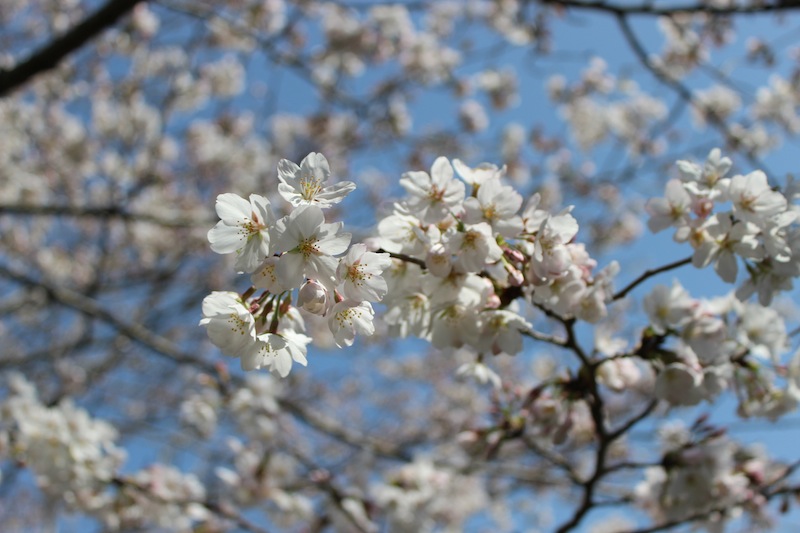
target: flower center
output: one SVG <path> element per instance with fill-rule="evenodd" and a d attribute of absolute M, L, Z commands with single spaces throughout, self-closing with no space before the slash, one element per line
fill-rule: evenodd
<path fill-rule="evenodd" d="M 319 251 L 316 246 L 317 240 L 315 237 L 310 237 L 300 241 L 297 248 L 300 253 L 307 259 L 310 255 L 319 255 Z"/>
<path fill-rule="evenodd" d="M 321 189 L 321 180 L 317 179 L 313 176 L 307 176 L 309 175 L 301 177 L 300 181 L 301 195 L 305 200 L 310 201 L 318 194 Z"/>
<path fill-rule="evenodd" d="M 247 334 L 249 331 L 249 326 L 248 322 L 243 319 L 236 313 L 232 313 L 229 315 L 228 322 L 233 332 L 243 335 Z"/>

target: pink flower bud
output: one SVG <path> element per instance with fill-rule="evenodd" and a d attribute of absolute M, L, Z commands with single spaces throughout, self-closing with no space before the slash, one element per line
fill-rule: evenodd
<path fill-rule="evenodd" d="M 313 314 L 324 315 L 327 307 L 327 289 L 315 280 L 308 280 L 301 287 L 298 294 L 298 306 Z"/>
<path fill-rule="evenodd" d="M 525 257 L 520 251 L 508 247 L 504 247 L 503 252 L 507 259 L 514 262 L 521 263 L 524 261 Z"/>
<path fill-rule="evenodd" d="M 508 281 L 510 285 L 515 286 L 519 286 L 523 285 L 524 281 L 524 277 L 521 271 L 511 265 L 506 265 L 506 269 L 509 276 Z"/>
<path fill-rule="evenodd" d="M 489 309 L 495 309 L 499 308 L 502 303 L 500 299 L 496 294 L 493 293 L 487 297 L 486 307 Z"/>

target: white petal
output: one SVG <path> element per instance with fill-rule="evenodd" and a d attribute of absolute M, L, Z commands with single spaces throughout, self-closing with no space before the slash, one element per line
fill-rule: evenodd
<path fill-rule="evenodd" d="M 226 193 L 218 195 L 215 206 L 217 214 L 222 221 L 230 225 L 236 225 L 240 221 L 249 218 L 251 211 L 251 206 L 249 202 L 243 198 L 233 193 Z"/>
<path fill-rule="evenodd" d="M 241 227 L 235 226 L 227 225 L 221 220 L 208 232 L 207 237 L 212 251 L 221 254 L 226 254 L 235 252 L 245 244 L 246 236 Z"/>

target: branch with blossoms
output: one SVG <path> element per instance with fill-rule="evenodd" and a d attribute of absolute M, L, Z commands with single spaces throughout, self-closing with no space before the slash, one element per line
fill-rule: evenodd
<path fill-rule="evenodd" d="M 798 406 L 797 370 L 790 370 L 787 391 L 772 390 L 768 367 L 759 357 L 776 362 L 788 338 L 779 315 L 767 307 L 776 292 L 787 289 L 788 278 L 775 282 L 776 276 L 797 276 L 793 247 L 797 216 L 784 194 L 769 187 L 762 171 L 725 178 L 732 164 L 714 149 L 703 166 L 682 160 L 678 164 L 683 179 L 668 182 L 665 197 L 646 204 L 653 232 L 676 226 L 676 240 L 693 246 L 694 255 L 645 272 L 617 293 L 611 288 L 617 265 L 595 272 L 596 263 L 576 240 L 578 225 L 569 208 L 554 214 L 539 208 L 539 195 L 531 196 L 523 210 L 523 198 L 503 181 L 504 169 L 487 164 L 474 168 L 438 157 L 429 172 L 415 171 L 404 174 L 400 182 L 407 194 L 377 226 L 377 235 L 366 243 L 349 246 L 350 235 L 341 232 L 342 223 L 325 223 L 323 209 L 341 201 L 355 187 L 349 181 L 331 185 L 327 160 L 312 152 L 299 166 L 285 160 L 279 164 L 279 191 L 290 211 L 279 219 L 267 199 L 253 194 L 248 201 L 229 193 L 219 196 L 216 207 L 221 220 L 208 234 L 214 251 L 235 254 L 235 269 L 251 274 L 252 287 L 243 293 L 214 293 L 205 299 L 203 321 L 211 340 L 227 355 L 240 358 L 243 370 L 264 368 L 284 378 L 294 362 L 307 364 L 302 313 L 328 317 L 329 329 L 339 347 L 352 345 L 356 333 L 369 336 L 374 330 L 372 302 L 385 305 L 384 320 L 395 335 L 422 337 L 438 350 L 468 350 L 476 357 L 457 371 L 502 390 L 502 382 L 485 357 L 520 354 L 525 336 L 571 351 L 578 366 L 568 376 L 545 383 L 506 405 L 495 424 L 475 430 L 467 439 L 491 462 L 503 456 L 504 450 L 533 430 L 558 445 L 568 441 L 581 415 L 595 445 L 591 474 L 581 480 L 571 473 L 582 494 L 578 508 L 557 530 L 572 531 L 598 505 L 608 477 L 631 469 L 662 473 L 640 491 L 678 490 L 684 454 L 709 453 L 708 460 L 721 469 L 754 468 L 727 461 L 714 450 L 735 446 L 716 429 L 700 421 L 658 462 L 615 462 L 610 452 L 629 431 L 664 406 L 694 405 L 713 400 L 728 387 L 738 391 L 742 413 L 776 417 Z M 722 280 L 731 283 L 739 277 L 738 260 L 744 260 L 749 279 L 724 303 L 711 304 L 691 298 L 676 281 L 671 289 L 659 285 L 643 299 L 649 322 L 636 349 L 627 351 L 596 345 L 592 355 L 582 347 L 576 329 L 577 322 L 599 323 L 613 302 L 622 300 L 651 277 L 691 263 L 699 269 L 712 265 Z M 729 510 L 746 502 L 759 517 L 765 503 L 733 496 L 724 516 L 718 516 L 714 500 L 662 504 L 652 512 L 668 517 L 668 524 L 725 520 Z M 535 331 L 525 316 L 538 310 L 563 325 L 564 339 Z M 614 395 L 636 388 L 646 401 L 640 410 L 613 412 Z M 765 474 L 748 473 L 729 481 L 761 488 Z M 567 465 L 556 455 L 529 442 L 528 448 L 548 462 Z M 759 292 L 761 304 L 745 303 L 752 293 Z M 653 381 L 649 392 L 640 384 L 648 373 Z M 749 332 L 734 339 L 724 340 L 731 331 Z M 632 502 L 654 506 L 653 501 L 633 498 Z M 726 202 L 733 204 L 730 212 L 717 209 Z"/>

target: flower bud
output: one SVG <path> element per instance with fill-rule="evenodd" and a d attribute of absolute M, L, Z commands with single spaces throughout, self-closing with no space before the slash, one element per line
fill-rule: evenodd
<path fill-rule="evenodd" d="M 327 307 L 327 289 L 315 280 L 310 279 L 303 284 L 298 293 L 298 306 L 313 314 L 324 315 Z"/>
<path fill-rule="evenodd" d="M 506 264 L 506 270 L 508 274 L 508 281 L 511 286 L 522 286 L 524 282 L 524 278 L 523 273 L 512 265 Z"/>
<path fill-rule="evenodd" d="M 525 258 L 524 254 L 518 250 L 508 247 L 504 247 L 503 250 L 505 257 L 509 260 L 518 263 L 524 262 Z"/>

